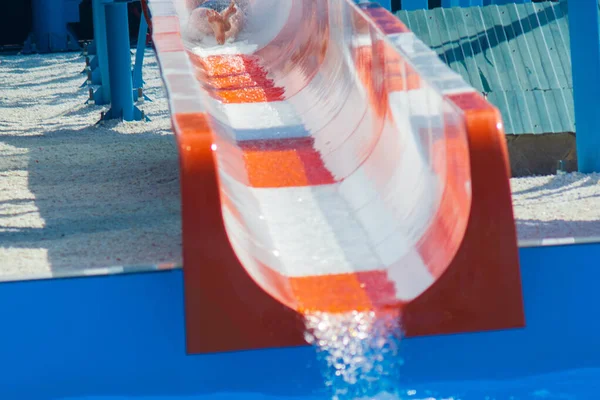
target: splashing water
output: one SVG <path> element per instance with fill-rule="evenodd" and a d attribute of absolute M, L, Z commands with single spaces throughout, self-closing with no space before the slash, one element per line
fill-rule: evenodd
<path fill-rule="evenodd" d="M 399 312 L 388 311 L 383 313 L 371 312 L 353 312 L 341 314 L 313 313 L 305 315 L 306 332 L 305 339 L 317 349 L 319 360 L 324 363 L 326 384 L 333 392 L 333 400 L 389 400 L 398 399 L 396 392 L 398 387 L 399 369 L 403 362 L 399 356 L 399 348 L 402 332 Z"/>

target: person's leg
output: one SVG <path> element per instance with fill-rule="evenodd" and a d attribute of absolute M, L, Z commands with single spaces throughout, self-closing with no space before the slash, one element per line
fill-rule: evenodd
<path fill-rule="evenodd" d="M 242 28 L 243 24 L 243 12 L 239 9 L 234 0 L 228 5 L 221 0 L 186 0 L 189 1 L 202 1 L 201 5 L 193 10 L 190 15 L 187 26 L 187 37 L 192 40 L 197 41 L 201 41 L 205 36 L 210 35 L 214 36 L 218 44 L 224 44 L 226 40 L 231 38 L 235 39 Z"/>
<path fill-rule="evenodd" d="M 224 44 L 226 39 L 225 33 L 230 27 L 229 22 L 224 19 L 221 14 L 213 10 L 209 10 L 207 13 L 207 19 L 209 24 L 212 29 L 213 33 L 218 44 Z"/>
<path fill-rule="evenodd" d="M 243 10 L 239 8 L 239 6 L 235 4 L 233 0 L 232 0 L 232 4 L 224 13 L 228 21 L 230 26 L 225 35 L 225 39 L 227 40 L 231 38 L 235 40 L 244 26 L 245 19 Z"/>
<path fill-rule="evenodd" d="M 186 38 L 193 41 L 200 41 L 208 35 L 213 35 L 213 29 L 209 23 L 207 14 L 209 10 L 201 7 L 193 10 L 190 15 L 186 27 Z"/>

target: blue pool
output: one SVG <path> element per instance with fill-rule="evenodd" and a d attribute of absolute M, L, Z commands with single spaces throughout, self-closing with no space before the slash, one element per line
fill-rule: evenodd
<path fill-rule="evenodd" d="M 400 390 L 399 397 L 385 396 L 374 397 L 375 400 L 391 400 L 395 399 L 410 400 L 519 400 L 527 399 L 544 400 L 574 400 L 586 399 L 593 400 L 598 399 L 597 395 L 600 391 L 600 369 L 583 369 L 558 372 L 518 379 L 491 381 L 465 381 L 443 382 L 409 386 Z M 136 400 L 284 400 L 328 400 L 332 398 L 325 394 L 320 394 L 297 396 L 287 395 L 270 395 L 255 393 L 231 392 L 233 393 L 214 393 L 195 396 L 174 397 L 170 396 L 135 397 Z M 84 397 L 77 400 L 122 400 L 131 399 L 130 397 Z"/>
<path fill-rule="evenodd" d="M 311 400 L 328 398 L 314 348 L 305 347 L 186 356 L 183 299 L 183 282 L 181 269 L 161 272 L 3 283 L 0 292 L 2 327 L 0 331 L 0 399 L 14 400 L 77 399 L 126 399 L 147 400 L 170 399 L 235 400 L 282 399 Z M 403 397 L 409 399 L 598 399 L 600 380 L 600 321 L 597 317 L 600 275 L 596 260 L 600 258 L 600 244 L 520 249 L 521 266 L 527 328 L 492 332 L 403 339 L 401 346 Z"/>

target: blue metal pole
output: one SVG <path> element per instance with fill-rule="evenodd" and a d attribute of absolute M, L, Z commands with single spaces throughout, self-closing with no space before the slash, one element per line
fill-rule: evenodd
<path fill-rule="evenodd" d="M 383 7 L 389 11 L 391 11 L 392 5 L 391 7 L 392 0 L 374 0 L 378 3 Z"/>
<path fill-rule="evenodd" d="M 445 8 L 460 7 L 460 0 L 442 0 L 442 7 Z"/>
<path fill-rule="evenodd" d="M 600 99 L 598 95 L 600 88 L 600 36 L 598 12 L 598 0 L 569 0 L 568 8 L 570 40 L 576 126 L 576 141 L 578 164 L 579 171 L 585 173 L 600 172 Z"/>
<path fill-rule="evenodd" d="M 92 0 L 92 4 L 94 31 L 94 39 L 96 50 L 97 63 L 100 73 L 100 86 L 94 99 L 96 104 L 101 105 L 110 103 L 111 99 L 110 82 L 108 67 L 108 59 L 106 37 L 106 24 L 105 9 L 102 0 Z M 93 69 L 91 73 L 95 73 Z"/>
<path fill-rule="evenodd" d="M 143 87 L 142 67 L 143 67 L 144 54 L 146 41 L 146 37 L 148 29 L 148 24 L 142 12 L 138 36 L 138 39 L 135 58 L 135 62 L 133 72 L 133 88 L 137 89 Z"/>
<path fill-rule="evenodd" d="M 427 9 L 429 8 L 428 4 L 428 0 L 403 0 L 402 3 L 402 10 L 407 10 L 407 11 L 423 9 Z"/>
<path fill-rule="evenodd" d="M 518 4 L 529 3 L 532 1 L 530 0 L 491 0 L 491 4 L 496 5 L 504 5 L 518 3 Z M 489 2 L 489 0 L 486 1 Z"/>
<path fill-rule="evenodd" d="M 106 33 L 108 56 L 108 66 L 110 77 L 111 103 L 111 109 L 107 118 L 118 118 L 122 117 L 124 121 L 130 121 L 134 120 L 135 113 L 133 95 L 131 60 L 127 3 L 123 2 L 117 3 L 109 3 L 105 4 L 106 21 Z"/>

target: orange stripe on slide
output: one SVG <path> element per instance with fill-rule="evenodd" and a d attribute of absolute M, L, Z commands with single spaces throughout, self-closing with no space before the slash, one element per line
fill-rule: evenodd
<path fill-rule="evenodd" d="M 324 164 L 320 154 L 314 147 L 314 142 L 312 138 L 301 138 L 258 140 L 233 143 L 224 138 L 217 135 L 216 139 L 219 167 L 232 178 L 248 186 L 262 188 L 299 187 L 313 185 L 331 184 L 336 182 L 334 177 Z"/>
<path fill-rule="evenodd" d="M 238 143 L 243 151 L 250 185 L 254 187 L 282 187 L 309 186 L 335 183 L 335 179 L 324 164 L 319 152 L 314 147 L 314 138 L 295 138 L 289 139 L 246 141 Z"/>
<path fill-rule="evenodd" d="M 288 277 L 283 275 L 257 260 L 253 258 L 256 267 L 252 269 L 252 279 L 269 294 L 287 306 L 301 313 L 316 311 L 322 311 L 334 313 L 340 313 L 354 311 L 365 311 L 395 306 L 402 304 L 397 298 L 394 283 L 389 280 L 385 269 L 353 273 L 300 277 Z"/>
<path fill-rule="evenodd" d="M 339 313 L 353 311 L 367 311 L 400 304 L 396 297 L 394 284 L 388 278 L 386 270 L 382 270 L 342 274 L 289 278 L 290 287 L 297 302 L 297 310 L 302 313 L 314 311 L 325 311 L 333 313 Z"/>
<path fill-rule="evenodd" d="M 267 77 L 267 73 L 256 57 L 241 55 L 221 55 L 202 58 L 194 57 L 193 62 L 198 68 L 197 75 L 207 84 L 209 93 L 223 103 L 251 103 L 275 101 L 283 100 L 284 90 L 275 86 L 273 80 Z"/>
<path fill-rule="evenodd" d="M 248 74 L 242 74 L 219 77 L 214 77 L 209 80 L 205 77 L 200 74 L 197 74 L 197 78 L 204 81 L 210 88 L 215 89 L 229 90 L 239 88 L 246 88 L 259 86 L 259 85 L 255 78 Z"/>

